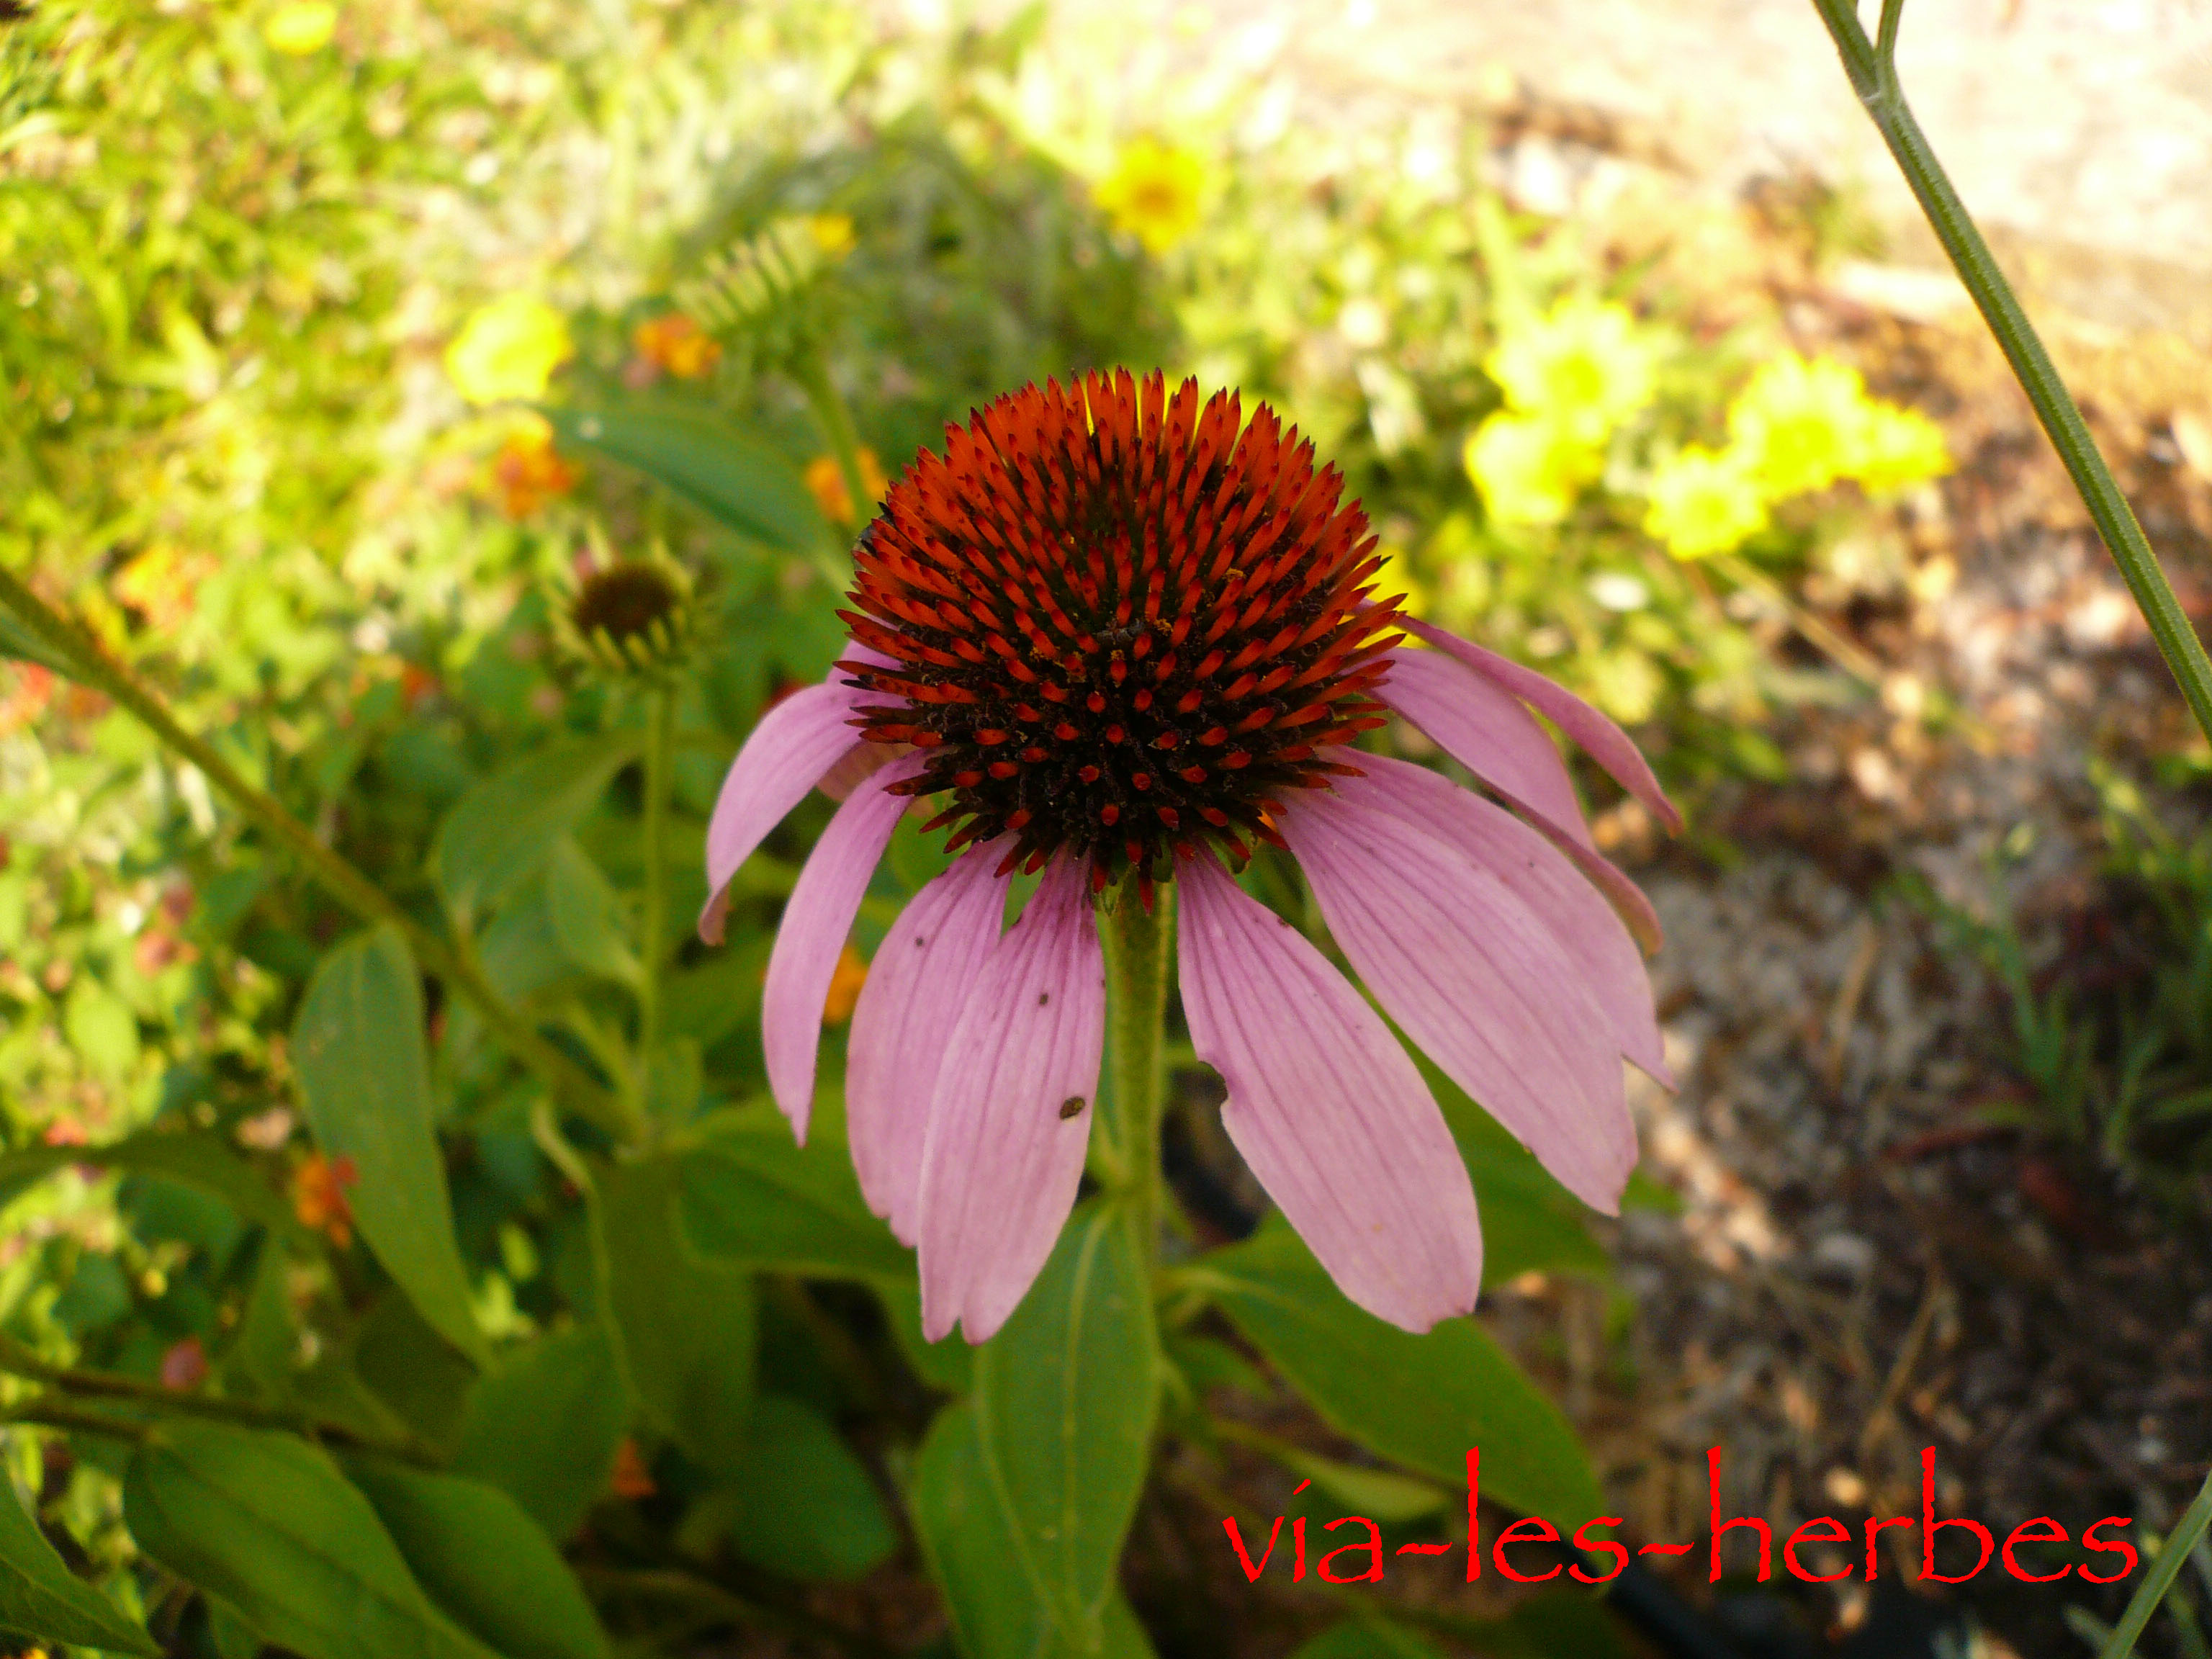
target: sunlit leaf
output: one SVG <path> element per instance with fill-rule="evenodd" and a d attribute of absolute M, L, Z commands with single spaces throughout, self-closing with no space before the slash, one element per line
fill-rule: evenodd
<path fill-rule="evenodd" d="M 682 1158 L 681 1169 L 682 1221 L 686 1235 L 704 1256 L 720 1263 L 820 1275 L 909 1282 L 914 1272 L 911 1255 L 866 1207 L 841 1136 L 817 1121 L 806 1147 L 798 1147 L 781 1121 L 767 1127 L 725 1129 Z"/>
<path fill-rule="evenodd" d="M 344 1190 L 362 1237 L 433 1328 L 465 1354 L 483 1352 L 453 1228 L 444 1164 L 435 1137 L 420 979 L 404 939 L 388 924 L 349 940 L 326 955 L 310 983 L 295 1028 L 293 1051 L 309 1126 L 330 1160 L 349 1159 L 356 1179 Z"/>

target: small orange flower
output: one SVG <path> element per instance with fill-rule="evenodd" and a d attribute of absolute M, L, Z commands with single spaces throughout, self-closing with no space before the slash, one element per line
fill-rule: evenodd
<path fill-rule="evenodd" d="M 493 462 L 493 473 L 503 513 L 512 520 L 520 520 L 535 513 L 547 500 L 567 494 L 577 482 L 578 471 L 555 451 L 551 428 L 540 419 L 520 427 L 504 444 Z"/>
<path fill-rule="evenodd" d="M 33 724 L 46 710 L 58 687 L 55 675 L 41 665 L 23 661 L 0 664 L 0 737 Z"/>
<path fill-rule="evenodd" d="M 826 999 L 823 1017 L 826 1024 L 843 1024 L 851 1018 L 867 975 L 868 964 L 849 943 L 844 946 L 834 972 Z"/>
<path fill-rule="evenodd" d="M 645 1464 L 634 1439 L 627 1437 L 619 1443 L 611 1480 L 611 1489 L 617 1497 L 629 1500 L 637 1500 L 654 1496 L 657 1486 Z"/>
<path fill-rule="evenodd" d="M 295 1216 L 302 1225 L 322 1232 L 339 1249 L 348 1248 L 352 1239 L 353 1214 L 344 1189 L 358 1182 L 357 1168 L 349 1155 L 327 1160 L 320 1152 L 309 1152 L 295 1170 L 291 1178 L 291 1196 Z"/>
<path fill-rule="evenodd" d="M 805 479 L 824 516 L 837 524 L 852 524 L 854 520 L 853 504 L 840 467 L 834 456 L 823 455 L 812 459 L 805 468 Z M 870 492 L 872 510 L 880 501 L 889 483 L 872 450 L 862 447 L 857 457 L 864 483 Z"/>
<path fill-rule="evenodd" d="M 723 352 L 720 344 L 690 318 L 680 313 L 670 313 L 639 325 L 634 331 L 633 344 L 641 359 L 679 379 L 702 379 L 714 369 Z"/>

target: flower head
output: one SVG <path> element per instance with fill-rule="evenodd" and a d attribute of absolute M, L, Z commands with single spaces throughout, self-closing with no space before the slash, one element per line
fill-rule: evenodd
<path fill-rule="evenodd" d="M 473 313 L 447 348 L 444 361 L 449 378 L 465 400 L 480 405 L 509 399 L 529 400 L 543 397 L 553 372 L 573 355 L 574 348 L 564 317 L 544 301 L 526 294 L 508 294 Z"/>
<path fill-rule="evenodd" d="M 1885 495 L 1943 477 L 1952 470 L 1952 462 L 1942 431 L 1931 419 L 1914 410 L 1878 401 L 1869 407 L 1856 453 L 1851 457 L 1846 473 L 1872 495 Z"/>
<path fill-rule="evenodd" d="M 818 455 L 807 464 L 804 474 L 805 482 L 825 518 L 838 525 L 850 526 L 857 515 L 842 469 L 835 455 Z M 858 448 L 857 459 L 864 486 L 869 489 L 871 507 L 880 502 L 888 483 L 874 451 L 864 446 Z"/>
<path fill-rule="evenodd" d="M 1825 488 L 1846 473 L 1861 449 L 1868 404 L 1865 383 L 1856 370 L 1832 358 L 1808 359 L 1794 352 L 1786 352 L 1761 364 L 1728 411 L 1731 442 L 1770 501 Z"/>
<path fill-rule="evenodd" d="M 330 1160 L 319 1152 L 310 1152 L 295 1167 L 291 1177 L 291 1197 L 295 1215 L 303 1227 L 323 1232 L 337 1249 L 345 1249 L 351 1242 L 354 1218 L 346 1189 L 358 1182 L 357 1169 L 349 1155 Z"/>
<path fill-rule="evenodd" d="M 556 611 L 556 633 L 568 651 L 610 675 L 659 675 L 684 658 L 690 644 L 692 585 L 687 573 L 665 556 L 611 559 L 584 573 L 566 605 Z"/>
<path fill-rule="evenodd" d="M 1481 1240 L 1468 1170 L 1419 1073 L 1382 1018 L 1312 943 L 1243 892 L 1231 875 L 1262 841 L 1296 858 L 1343 953 L 1399 1027 L 1589 1203 L 1614 1209 L 1636 1154 L 1620 1060 L 1664 1075 L 1638 939 L 1656 943 L 1649 902 L 1597 852 L 1542 713 L 1665 821 L 1679 821 L 1633 745 L 1605 716 L 1537 674 L 1376 601 L 1376 544 L 1336 474 L 1268 410 L 1121 373 L 1004 397 L 915 461 L 860 538 L 848 620 L 853 643 L 828 680 L 777 702 L 732 765 L 708 829 L 707 939 L 719 940 L 730 880 L 782 815 L 830 778 L 847 792 L 790 893 L 766 975 L 762 1032 L 772 1091 L 804 1137 L 826 1002 L 868 882 L 910 799 L 927 796 L 956 859 L 910 902 L 881 942 L 853 1006 L 845 1089 L 853 1158 L 867 1201 L 920 1251 L 925 1333 L 985 1339 L 1006 1319 L 1048 1255 L 1081 1180 L 1103 1049 L 1106 989 L 1095 906 L 1178 896 L 1181 994 L 1196 1052 L 1229 1085 L 1222 1121 L 1249 1164 L 1350 1297 L 1411 1330 L 1473 1306 L 1481 1276 Z M 1351 744 L 1388 709 L 1413 720 L 1484 781 L 1491 798 Z M 1017 868 L 1042 878 L 1011 928 L 1003 919 Z"/>
<path fill-rule="evenodd" d="M 1768 524 L 1767 503 L 1747 458 L 1734 448 L 1717 452 L 1691 445 L 1659 465 L 1650 480 L 1644 528 L 1677 559 L 1693 560 L 1730 551 Z"/>
<path fill-rule="evenodd" d="M 639 324 L 633 332 L 633 345 L 640 358 L 654 368 L 680 379 L 702 379 L 710 373 L 721 358 L 723 347 L 690 317 L 680 312 L 672 312 Z"/>
<path fill-rule="evenodd" d="M 1206 180 L 1206 164 L 1194 151 L 1141 137 L 1123 147 L 1110 173 L 1096 187 L 1095 199 L 1117 229 L 1136 236 L 1151 253 L 1164 253 L 1193 231 L 1199 222 Z"/>
<path fill-rule="evenodd" d="M 1462 457 L 1467 471 L 1480 491 L 1492 521 L 1503 525 L 1553 525 L 1565 520 L 1582 490 L 1602 472 L 1602 453 L 1577 440 L 1570 430 L 1540 416 L 1499 413 L 1488 418 L 1467 441 Z"/>
<path fill-rule="evenodd" d="M 525 414 L 494 458 L 491 472 L 502 512 L 508 519 L 519 521 L 533 514 L 549 500 L 569 493 L 577 481 L 577 470 L 557 453 L 550 424 L 535 414 Z"/>

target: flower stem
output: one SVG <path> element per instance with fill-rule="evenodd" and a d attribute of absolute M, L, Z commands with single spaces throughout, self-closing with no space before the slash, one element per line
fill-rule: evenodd
<path fill-rule="evenodd" d="M 516 1057 L 538 1074 L 558 1098 L 623 1139 L 632 1139 L 636 1127 L 625 1104 L 598 1084 L 503 1000 L 465 951 L 454 949 L 419 924 L 360 870 L 326 845 L 270 793 L 252 785 L 208 743 L 184 728 L 154 690 L 104 650 L 88 631 L 50 606 L 14 574 L 0 567 L 0 605 L 4 605 L 72 667 L 72 673 L 131 712 L 223 793 L 268 836 L 291 852 L 339 902 L 366 923 L 391 922 L 403 932 L 418 963 L 473 1006 Z"/>
<path fill-rule="evenodd" d="M 2171 1588 L 2182 1566 L 2212 1525 L 2212 1476 L 2209 1476 L 2197 1497 L 2169 1534 L 2162 1548 L 2100 1653 L 2098 1659 L 2130 1659 L 2138 1638 Z"/>
<path fill-rule="evenodd" d="M 664 989 L 669 866 L 668 822 L 675 744 L 676 690 L 673 683 L 660 683 L 652 689 L 644 781 L 645 878 L 639 952 L 641 967 L 640 1055 L 648 1077 L 659 1047 Z"/>
<path fill-rule="evenodd" d="M 1145 910 L 1133 880 L 1124 880 L 1116 896 L 1099 913 L 1107 978 L 1106 1089 L 1101 1109 L 1107 1140 L 1105 1166 L 1112 1185 L 1127 1199 L 1147 1261 L 1156 1250 L 1163 1205 L 1159 1139 L 1165 1089 L 1164 1025 L 1175 937 L 1175 887 L 1171 882 L 1158 886 L 1151 912 Z"/>
<path fill-rule="evenodd" d="M 1813 0 L 1838 51 L 1853 88 L 1886 143 L 1955 270 L 2003 352 L 2118 567 L 2200 727 L 2212 738 L 2212 665 L 2138 523 L 2032 325 L 1922 131 L 1904 95 L 1894 60 L 1904 0 L 1883 0 L 1876 41 L 1869 41 L 1852 0 Z"/>
<path fill-rule="evenodd" d="M 793 374 L 827 440 L 846 489 L 856 527 L 872 516 L 873 498 L 861 466 L 857 431 L 847 404 L 831 376 L 825 355 L 816 349 L 794 368 Z"/>

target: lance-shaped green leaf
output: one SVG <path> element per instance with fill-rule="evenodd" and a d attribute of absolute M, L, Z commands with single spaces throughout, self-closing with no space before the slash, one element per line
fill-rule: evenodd
<path fill-rule="evenodd" d="M 449 1618 L 507 1659 L 610 1659 L 610 1645 L 590 1602 L 543 1530 L 504 1492 L 481 1481 L 358 1458 L 348 1465 L 354 1484 L 366 1495 L 424 1591 Z"/>
<path fill-rule="evenodd" d="M 784 1125 L 726 1129 L 684 1155 L 681 1163 L 681 1213 L 684 1233 L 702 1255 L 718 1263 L 825 1276 L 907 1282 L 914 1276 L 912 1256 L 866 1205 L 835 1122 L 817 1122 L 805 1148 L 795 1146 Z"/>
<path fill-rule="evenodd" d="M 565 447 L 584 448 L 633 467 L 732 532 L 791 550 L 809 550 L 824 541 L 827 526 L 803 477 L 779 453 L 722 416 L 689 409 L 633 406 L 603 410 L 547 409 L 544 412 Z"/>
<path fill-rule="evenodd" d="M 1587 1455 L 1560 1412 L 1475 1320 L 1452 1318 L 1418 1337 L 1379 1320 L 1347 1301 L 1291 1229 L 1275 1218 L 1249 1241 L 1201 1257 L 1191 1273 L 1277 1370 L 1336 1429 L 1379 1454 L 1450 1485 L 1464 1483 L 1468 1450 L 1480 1447 L 1482 1491 L 1502 1503 L 1572 1528 L 1603 1508 Z"/>
<path fill-rule="evenodd" d="M 618 732 L 594 738 L 562 740 L 534 751 L 472 788 L 454 805 L 438 832 L 432 856 L 439 886 L 449 912 L 467 926 L 480 909 L 496 902 L 538 867 L 559 841 L 591 810 L 616 774 L 639 754 L 641 740 L 635 732 Z"/>
<path fill-rule="evenodd" d="M 149 1129 L 102 1146 L 39 1146 L 0 1156 L 0 1194 L 10 1194 L 22 1185 L 62 1168 L 86 1165 L 166 1176 L 224 1200 L 243 1218 L 293 1235 L 301 1231 L 288 1199 L 215 1134 Z"/>
<path fill-rule="evenodd" d="M 981 1465 L 1010 1523 L 1015 1559 L 1051 1612 L 1060 1638 L 1078 1651 L 1095 1651 L 1124 1539 L 1135 1510 L 1149 1458 L 1159 1380 L 1158 1334 L 1144 1267 L 1128 1214 L 1111 1204 L 1095 1204 L 1073 1217 L 1036 1282 L 1008 1322 L 976 1355 L 972 1395 Z"/>
<path fill-rule="evenodd" d="M 488 1482 L 505 1491 L 557 1541 L 573 1534 L 591 1503 L 607 1490 L 631 1406 L 616 1343 L 602 1325 L 579 1325 L 543 1339 L 478 1383 L 471 1392 L 454 1471 Z"/>
<path fill-rule="evenodd" d="M 75 1577 L 19 1501 L 11 1482 L 0 1474 L 0 1629 L 42 1642 L 63 1642 L 117 1652 L 153 1656 L 160 1651 L 149 1635 L 93 1586 Z"/>
<path fill-rule="evenodd" d="M 728 1486 L 716 1497 L 726 1505 L 726 1532 L 734 1552 L 756 1565 L 793 1577 L 853 1581 L 865 1575 L 896 1550 L 898 1536 L 867 1470 L 821 1414 L 800 1401 L 764 1392 L 754 1404 L 744 1455 L 727 1471 Z"/>
<path fill-rule="evenodd" d="M 0 604 L 0 659 L 14 659 L 30 662 L 70 678 L 82 678 L 74 665 L 57 649 L 50 646 L 26 623 L 18 618 L 4 604 Z"/>
<path fill-rule="evenodd" d="M 694 1460 L 717 1474 L 728 1475 L 746 1458 L 756 1333 L 753 1286 L 749 1273 L 708 1261 L 694 1252 L 678 1224 L 678 1167 L 667 1158 L 656 1158 L 607 1169 L 598 1179 L 600 1220 L 605 1242 L 612 1312 L 623 1342 L 629 1375 L 647 1414 Z"/>
<path fill-rule="evenodd" d="M 1008 1569 L 1016 1550 L 1011 1524 L 985 1471 L 972 1402 L 963 1400 L 943 1409 L 933 1422 L 917 1456 L 907 1497 L 910 1519 L 965 1659 L 1055 1659 L 1078 1652 L 1060 1636 L 1048 1605 L 1027 1575 Z M 1092 1659 L 1152 1659 L 1152 1648 L 1123 1596 L 1115 1591 L 1108 1601 Z"/>
<path fill-rule="evenodd" d="M 347 1482 L 324 1453 L 293 1437 L 201 1423 L 168 1425 L 137 1449 L 125 1472 L 125 1519 L 139 1547 L 180 1577 L 228 1602 L 270 1642 L 310 1659 L 491 1659 L 490 1651 L 448 1620 L 427 1598 L 367 1499 Z"/>
<path fill-rule="evenodd" d="M 575 967 L 626 985 L 637 986 L 643 972 L 623 928 L 619 896 L 599 868 L 569 837 L 556 841 L 545 862 L 545 902 L 562 955 Z"/>
<path fill-rule="evenodd" d="M 312 979 L 295 1026 L 293 1051 L 310 1127 L 331 1160 L 350 1159 L 356 1179 L 347 1192 L 356 1224 L 367 1243 L 432 1328 L 466 1355 L 483 1352 L 455 1237 L 442 1158 L 435 1139 L 420 980 L 408 945 L 396 928 L 387 925 L 354 938 L 325 956 Z"/>

